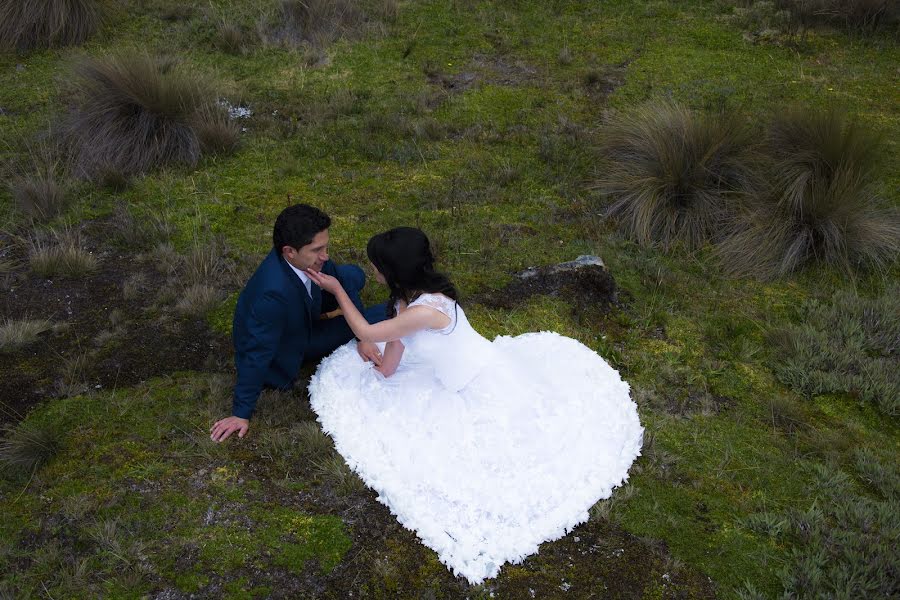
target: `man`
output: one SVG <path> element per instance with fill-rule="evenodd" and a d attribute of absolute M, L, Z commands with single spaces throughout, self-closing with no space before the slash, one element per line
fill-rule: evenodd
<path fill-rule="evenodd" d="M 339 279 L 355 304 L 372 324 L 386 317 L 384 303 L 364 310 L 358 295 L 365 283 L 365 275 L 357 265 L 333 265 L 328 255 L 330 217 L 316 208 L 301 203 L 287 208 L 277 217 L 273 233 L 273 248 L 248 282 L 238 299 L 233 322 L 233 338 L 237 376 L 233 397 L 232 416 L 217 421 L 211 428 L 211 438 L 219 443 L 235 432 L 242 438 L 247 433 L 256 402 L 263 388 L 290 389 L 303 361 L 319 359 L 354 337 L 331 294 L 322 291 L 303 271 L 309 269 L 322 272 Z M 362 359 L 381 365 L 381 354 L 373 343 L 358 343 L 357 349 Z"/>

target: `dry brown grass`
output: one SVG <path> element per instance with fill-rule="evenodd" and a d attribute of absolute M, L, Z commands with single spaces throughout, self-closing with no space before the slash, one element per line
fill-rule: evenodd
<path fill-rule="evenodd" d="M 613 120 L 603 143 L 604 164 L 595 185 L 610 202 L 607 215 L 615 218 L 625 233 L 643 246 L 659 245 L 665 248 L 678 244 L 696 248 L 720 236 L 737 204 L 755 191 L 757 184 L 755 165 L 758 161 L 746 127 L 735 118 L 722 114 L 695 113 L 672 103 L 653 103 Z"/>
<path fill-rule="evenodd" d="M 0 0 L 0 48 L 22 50 L 28 50 L 36 48 L 73 45 L 81 44 L 86 40 L 99 28 L 103 17 L 104 3 L 97 0 Z"/>
<path fill-rule="evenodd" d="M 222 120 L 209 120 L 221 113 L 214 87 L 203 77 L 162 58 L 139 53 L 121 53 L 83 60 L 75 68 L 75 107 L 70 117 L 67 130 L 74 149 L 76 170 L 80 175 L 97 180 L 111 170 L 125 177 L 146 172 L 169 165 L 195 165 L 206 148 L 228 146 L 222 142 Z"/>
<path fill-rule="evenodd" d="M 885 269 L 900 254 L 900 212 L 886 205 L 876 194 L 877 168 L 881 145 L 878 137 L 843 111 L 835 109 L 821 112 L 796 109 L 780 113 L 773 120 L 768 132 L 767 153 L 773 162 L 770 166 L 770 190 L 743 216 L 743 225 L 719 247 L 725 268 L 733 274 L 773 277 L 788 275 L 809 263 L 829 264 L 848 272 L 861 268 Z"/>

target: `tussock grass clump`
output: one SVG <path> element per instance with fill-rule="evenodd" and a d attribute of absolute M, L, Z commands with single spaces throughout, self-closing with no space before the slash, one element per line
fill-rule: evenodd
<path fill-rule="evenodd" d="M 0 464 L 5 470 L 19 474 L 30 474 L 48 462 L 59 452 L 63 444 L 63 435 L 59 428 L 47 425 L 33 425 L 21 424 L 16 427 L 10 427 L 5 430 L 5 436 L 0 443 Z"/>
<path fill-rule="evenodd" d="M 103 16 L 103 2 L 96 0 L 0 0 L 0 49 L 15 50 L 25 50 L 58 46 L 77 45 L 87 40 L 100 27 Z"/>
<path fill-rule="evenodd" d="M 308 421 L 299 424 L 291 429 L 291 434 L 300 450 L 300 454 L 306 460 L 320 460 L 331 455 L 334 451 L 333 444 L 330 437 L 322 431 L 320 427 L 316 422 Z"/>
<path fill-rule="evenodd" d="M 38 173 L 34 174 L 16 177 L 10 184 L 10 191 L 19 211 L 33 221 L 47 222 L 64 211 L 67 201 L 67 186 L 51 173 Z"/>
<path fill-rule="evenodd" d="M 74 278 L 89 274 L 99 268 L 99 261 L 94 255 L 83 247 L 80 237 L 77 233 L 68 230 L 61 233 L 52 231 L 49 237 L 37 237 L 31 240 L 29 248 L 29 263 L 32 271 L 40 276 L 47 277 L 61 276 Z"/>
<path fill-rule="evenodd" d="M 775 117 L 769 129 L 767 144 L 772 163 L 770 167 L 772 189 L 743 218 L 744 223 L 719 248 L 727 271 L 738 275 L 753 274 L 764 277 L 788 275 L 810 262 L 826 263 L 848 271 L 862 267 L 883 268 L 895 260 L 900 250 L 900 214 L 880 201 L 874 190 L 876 164 L 881 148 L 878 137 L 835 108 L 825 112 L 789 111 Z"/>
<path fill-rule="evenodd" d="M 70 117 L 68 129 L 75 152 L 76 169 L 81 175 L 95 180 L 111 170 L 126 176 L 143 173 L 172 164 L 195 165 L 204 151 L 212 149 L 216 144 L 209 141 L 209 128 L 216 129 L 216 123 L 209 122 L 223 110 L 216 103 L 216 95 L 211 84 L 195 73 L 180 69 L 170 61 L 140 53 L 125 53 L 97 59 L 86 59 L 75 66 L 76 107 Z"/>
<path fill-rule="evenodd" d="M 808 396 L 830 393 L 848 394 L 864 402 L 872 403 L 882 412 L 891 416 L 900 416 L 900 379 L 896 376 L 900 368 L 900 304 L 896 302 L 900 289 L 896 285 L 875 299 L 861 298 L 849 292 L 836 292 L 829 302 L 810 301 L 806 304 L 802 323 L 773 330 L 769 337 L 776 350 L 772 363 L 773 370 L 781 382 Z"/>
<path fill-rule="evenodd" d="M 217 289 L 209 285 L 203 284 L 194 284 L 184 290 L 176 305 L 176 310 L 183 315 L 190 316 L 203 316 L 215 308 L 222 296 Z"/>
<path fill-rule="evenodd" d="M 319 461 L 314 461 L 315 473 L 331 483 L 341 495 L 348 495 L 361 492 L 365 490 L 365 483 L 353 472 L 340 455 L 334 454 Z"/>
<path fill-rule="evenodd" d="M 18 320 L 6 318 L 0 325 L 0 353 L 8 352 L 12 352 L 37 340 L 40 334 L 52 329 L 52 323 L 48 320 Z"/>
<path fill-rule="evenodd" d="M 611 201 L 607 215 L 615 217 L 625 233 L 643 246 L 660 245 L 666 249 L 678 243 L 693 249 L 719 237 L 736 202 L 757 189 L 756 157 L 746 126 L 727 114 L 695 113 L 672 103 L 655 103 L 647 105 L 633 113 L 620 116 L 612 123 L 601 149 L 606 161 L 596 187 Z"/>
<path fill-rule="evenodd" d="M 254 36 L 241 26 L 224 20 L 218 23 L 216 30 L 216 36 L 214 40 L 215 45 L 219 50 L 228 54 L 237 55 L 243 54 L 251 43 L 255 40 Z"/>

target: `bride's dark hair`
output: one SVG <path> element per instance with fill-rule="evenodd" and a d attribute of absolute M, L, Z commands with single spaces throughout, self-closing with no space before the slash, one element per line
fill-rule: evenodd
<path fill-rule="evenodd" d="M 401 299 L 408 304 L 413 301 L 422 293 L 440 293 L 454 300 L 458 300 L 457 292 L 451 281 L 443 274 L 434 270 L 434 259 L 428 238 L 420 229 L 409 227 L 398 227 L 374 236 L 368 241 L 367 252 L 370 261 L 384 277 L 390 292 L 390 300 L 387 308 L 389 317 L 394 316 L 396 302 Z"/>

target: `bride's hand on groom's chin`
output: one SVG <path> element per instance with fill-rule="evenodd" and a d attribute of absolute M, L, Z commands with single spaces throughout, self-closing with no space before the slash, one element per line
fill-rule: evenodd
<path fill-rule="evenodd" d="M 342 288 L 340 281 L 336 278 L 321 272 L 310 269 L 306 269 L 305 272 L 310 279 L 323 290 L 333 294 L 336 294 L 338 290 Z"/>
<path fill-rule="evenodd" d="M 233 433 L 237 432 L 239 438 L 243 438 L 249 430 L 249 420 L 235 416 L 231 416 L 220 420 L 213 424 L 210 430 L 211 434 L 211 439 L 216 442 L 220 442 L 225 440 Z"/>

